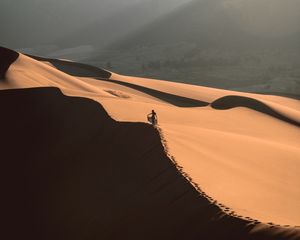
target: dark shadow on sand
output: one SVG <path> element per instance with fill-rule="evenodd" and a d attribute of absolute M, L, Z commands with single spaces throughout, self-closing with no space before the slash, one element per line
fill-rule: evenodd
<path fill-rule="evenodd" d="M 237 96 L 231 95 L 233 96 L 226 96 L 216 100 L 212 103 L 211 102 L 211 107 L 218 110 L 226 110 L 238 107 L 246 107 L 262 113 L 266 114 L 283 121 L 296 126 L 300 128 L 300 123 L 297 121 L 289 118 L 281 114 L 262 102 L 259 101 L 255 99 L 241 96 Z"/>
<path fill-rule="evenodd" d="M 111 77 L 111 73 L 110 72 L 100 68 L 86 64 L 75 62 L 65 60 L 46 58 L 30 55 L 26 55 L 36 60 L 41 61 L 45 61 L 49 62 L 56 68 L 61 71 L 73 76 L 80 77 L 92 77 L 96 78 L 98 77 L 107 79 Z"/>
<path fill-rule="evenodd" d="M 204 107 L 209 105 L 209 103 L 202 101 L 194 99 L 176 95 L 168 93 L 153 89 L 134 84 L 112 79 L 98 79 L 100 80 L 125 86 L 136 90 L 145 93 L 163 101 L 171 104 L 178 107 Z"/>
<path fill-rule="evenodd" d="M 114 121 L 100 104 L 89 99 L 64 96 L 57 88 L 35 88 L 30 89 L 0 90 L 0 107 L 1 111 L 0 126 L 1 166 L 0 170 L 1 182 L 1 216 L 4 221 L 0 235 L 1 239 L 62 240 L 70 239 L 75 240 L 113 239 L 134 240 L 196 240 L 200 239 L 221 240 L 254 240 L 298 239 L 299 231 L 292 232 L 288 229 L 266 227 L 253 232 L 254 223 L 224 214 L 220 208 L 201 196 L 181 174 L 167 156 L 162 145 L 159 132 L 149 124 L 118 122 Z"/>
<path fill-rule="evenodd" d="M 0 81 L 3 81 L 5 77 L 5 75 L 11 64 L 15 62 L 18 59 L 19 55 L 20 54 L 14 51 L 0 46 Z"/>

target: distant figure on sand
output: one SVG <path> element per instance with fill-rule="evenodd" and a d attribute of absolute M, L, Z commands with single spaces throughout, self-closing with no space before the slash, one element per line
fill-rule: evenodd
<path fill-rule="evenodd" d="M 157 115 L 155 111 L 153 109 L 151 113 L 147 115 L 148 120 L 151 124 L 156 125 L 158 123 L 157 119 Z"/>

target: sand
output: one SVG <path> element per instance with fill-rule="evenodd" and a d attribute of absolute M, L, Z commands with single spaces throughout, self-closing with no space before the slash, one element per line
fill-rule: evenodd
<path fill-rule="evenodd" d="M 295 239 L 299 238 L 300 209 L 300 101 L 282 97 L 236 92 L 156 80 L 124 76 L 81 64 L 63 60 L 36 58 L 19 54 L 17 59 L 5 57 L 16 53 L 0 50 L 1 64 L 6 71 L 0 84 L 2 101 L 11 103 L 2 111 L 9 120 L 4 119 L 0 126 L 7 126 L 6 138 L 19 137 L 24 140 L 4 144 L 10 149 L 6 154 L 19 150 L 10 159 L 33 159 L 31 163 L 36 171 L 46 170 L 47 186 L 43 191 L 39 189 L 39 195 L 55 199 L 56 203 L 42 202 L 38 210 L 47 209 L 47 215 L 37 215 L 45 226 L 60 230 L 60 238 L 85 239 L 83 225 L 94 236 L 110 239 L 160 239 L 233 239 Z M 146 116 L 153 108 L 158 114 L 159 125 L 157 129 L 146 123 Z M 24 138 L 29 135 L 35 136 L 35 141 L 30 144 Z M 48 229 L 40 233 L 54 237 L 54 233 Z M 81 176 L 92 176 L 81 186 Z M 54 224 L 48 219 L 63 219 Z M 64 182 L 57 195 L 54 190 Z M 92 196 L 101 206 L 92 201 L 88 196 Z M 81 195 L 85 195 L 83 203 L 79 201 Z M 54 180 L 57 173 L 62 180 Z M 35 192 L 36 184 L 29 190 Z M 76 184 L 72 184 L 72 178 L 76 178 Z M 139 226 L 133 230 L 127 226 Z M 44 159 L 43 164 L 39 164 L 39 159 Z M 170 204 L 175 201 L 175 206 L 170 208 Z M 16 122 L 25 118 L 20 125 Z M 32 181 L 34 176 L 27 174 Z M 78 164 L 70 169 L 71 164 Z M 49 206 L 54 212 L 50 214 Z M 68 202 L 73 203 L 67 208 Z"/>

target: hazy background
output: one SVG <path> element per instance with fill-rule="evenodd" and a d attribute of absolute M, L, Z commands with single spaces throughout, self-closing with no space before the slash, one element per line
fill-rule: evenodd
<path fill-rule="evenodd" d="M 298 97 L 300 92 L 300 0 L 110 0 L 0 0 L 0 45 L 19 50 L 27 53 L 51 57 L 67 58 L 92 64 L 125 74 L 157 78 L 222 88 L 256 92 L 263 92 Z"/>
<path fill-rule="evenodd" d="M 188 0 L 87 0 L 0 0 L 0 18 L 1 44 L 10 47 L 36 47 L 37 45 L 56 44 L 56 41 L 79 31 L 86 31 L 83 29 L 93 27 L 94 31 L 98 32 L 97 38 L 100 38 L 104 31 L 108 30 L 113 27 L 119 27 L 114 23 L 121 23 L 119 18 L 122 18 L 125 30 L 129 31 L 133 28 L 132 24 L 136 26 L 149 23 L 158 17 L 169 12 L 174 8 L 187 2 Z M 72 45 L 81 43 L 78 39 L 72 39 L 68 44 Z M 85 36 L 85 39 L 90 39 L 90 36 Z M 136 22 L 132 22 L 133 18 Z"/>

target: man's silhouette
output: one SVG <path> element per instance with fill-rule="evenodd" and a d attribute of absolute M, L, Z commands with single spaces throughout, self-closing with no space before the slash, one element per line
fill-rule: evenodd
<path fill-rule="evenodd" d="M 148 121 L 152 123 L 154 125 L 156 125 L 158 121 L 157 120 L 157 115 L 155 111 L 153 109 L 150 114 L 147 115 Z"/>

